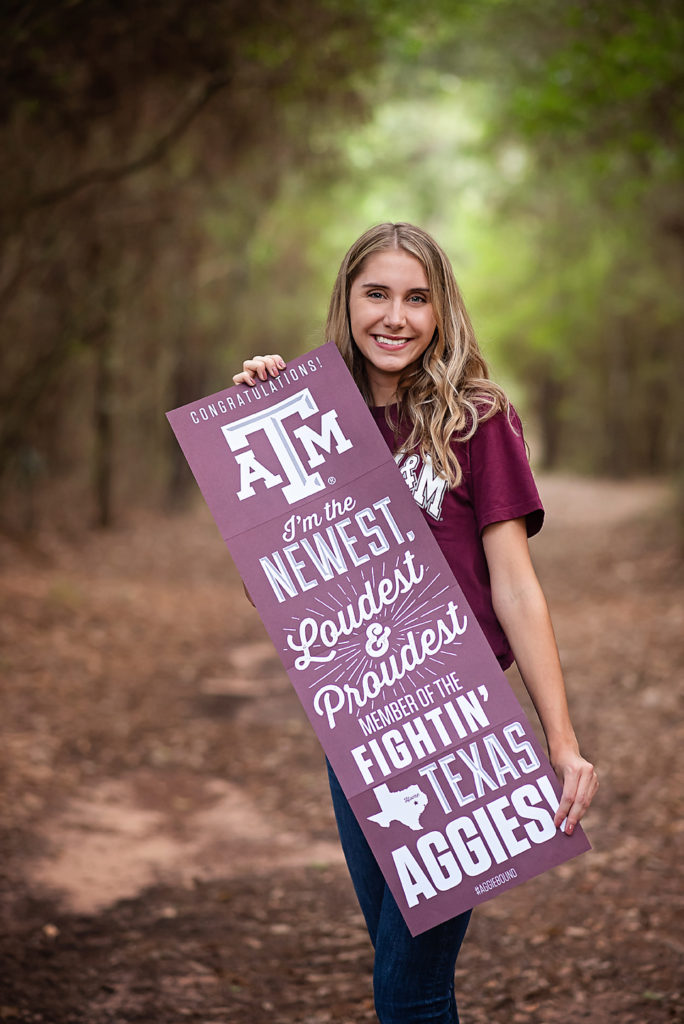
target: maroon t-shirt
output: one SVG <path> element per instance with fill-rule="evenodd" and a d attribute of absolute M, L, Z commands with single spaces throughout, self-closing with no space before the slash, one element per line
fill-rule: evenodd
<path fill-rule="evenodd" d="M 483 529 L 491 523 L 526 517 L 528 537 L 541 530 L 544 512 L 528 461 L 520 419 L 511 407 L 510 418 L 502 411 L 481 423 L 470 441 L 452 443 L 463 472 L 463 479 L 458 487 L 450 489 L 445 479 L 437 475 L 430 462 L 424 463 L 417 451 L 395 456 L 401 472 L 434 535 L 502 668 L 506 668 L 514 661 L 509 643 L 493 609 L 489 573 L 481 538 Z M 386 422 L 384 406 L 370 409 L 391 451 L 395 449 L 394 432 Z"/>

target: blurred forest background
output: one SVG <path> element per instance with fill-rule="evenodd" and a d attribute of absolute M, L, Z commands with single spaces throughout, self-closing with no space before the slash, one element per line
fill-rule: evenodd
<path fill-rule="evenodd" d="M 542 466 L 613 475 L 683 475 L 684 287 L 684 8 L 675 0 L 441 0 L 419 7 L 404 0 L 147 0 L 9 0 L 0 9 L 0 215 L 2 220 L 0 274 L 0 491 L 3 527 L 24 532 L 51 520 L 73 528 L 116 521 L 129 504 L 168 507 L 194 491 L 162 412 L 224 386 L 243 358 L 259 351 L 293 354 L 320 342 L 327 298 L 341 255 L 360 231 L 378 220 L 414 220 L 433 232 L 450 254 L 492 368 L 534 424 Z"/>
<path fill-rule="evenodd" d="M 578 734 L 602 781 L 587 823 L 595 851 L 479 907 L 456 974 L 459 997 L 471 1024 L 673 1024 L 684 1020 L 681 866 L 684 836 L 684 584 L 680 570 L 684 533 L 684 5 L 672 0 L 211 0 L 3 0 L 0 14 L 0 1020 L 28 1024 L 170 1024 L 320 1024 L 373 1022 L 370 945 L 342 862 L 317 741 L 186 468 L 163 412 L 226 386 L 245 356 L 276 350 L 288 357 L 321 343 L 328 296 L 342 255 L 361 230 L 381 220 L 413 220 L 433 232 L 450 255 L 492 370 L 524 414 L 549 517 L 533 551 L 553 612 Z M 510 679 L 530 714 L 529 702 L 513 672 Z"/>

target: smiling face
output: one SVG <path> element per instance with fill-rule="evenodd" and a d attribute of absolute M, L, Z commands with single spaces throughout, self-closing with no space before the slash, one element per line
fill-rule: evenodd
<path fill-rule="evenodd" d="M 387 249 L 375 253 L 368 257 L 351 285 L 349 300 L 349 312 L 352 336 L 363 356 L 375 405 L 385 405 L 393 401 L 402 371 L 420 358 L 432 340 L 437 326 L 425 269 L 418 259 L 402 249 Z"/>

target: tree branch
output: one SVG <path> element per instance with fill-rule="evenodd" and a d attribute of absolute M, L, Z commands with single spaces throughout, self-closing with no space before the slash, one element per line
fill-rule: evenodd
<path fill-rule="evenodd" d="M 115 182 L 147 168 L 162 159 L 188 128 L 194 119 L 213 97 L 218 92 L 227 86 L 230 80 L 228 74 L 214 76 L 205 83 L 199 93 L 179 116 L 173 125 L 155 141 L 151 147 L 136 158 L 124 163 L 110 167 L 95 168 L 58 187 L 35 195 L 24 208 L 24 214 L 65 201 L 84 189 L 93 185 Z"/>

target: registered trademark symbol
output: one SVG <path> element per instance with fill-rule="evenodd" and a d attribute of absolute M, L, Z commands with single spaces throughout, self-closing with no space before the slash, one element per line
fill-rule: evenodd
<path fill-rule="evenodd" d="M 330 485 L 334 485 L 336 482 L 336 478 L 333 476 L 332 476 L 328 478 L 328 484 Z"/>

